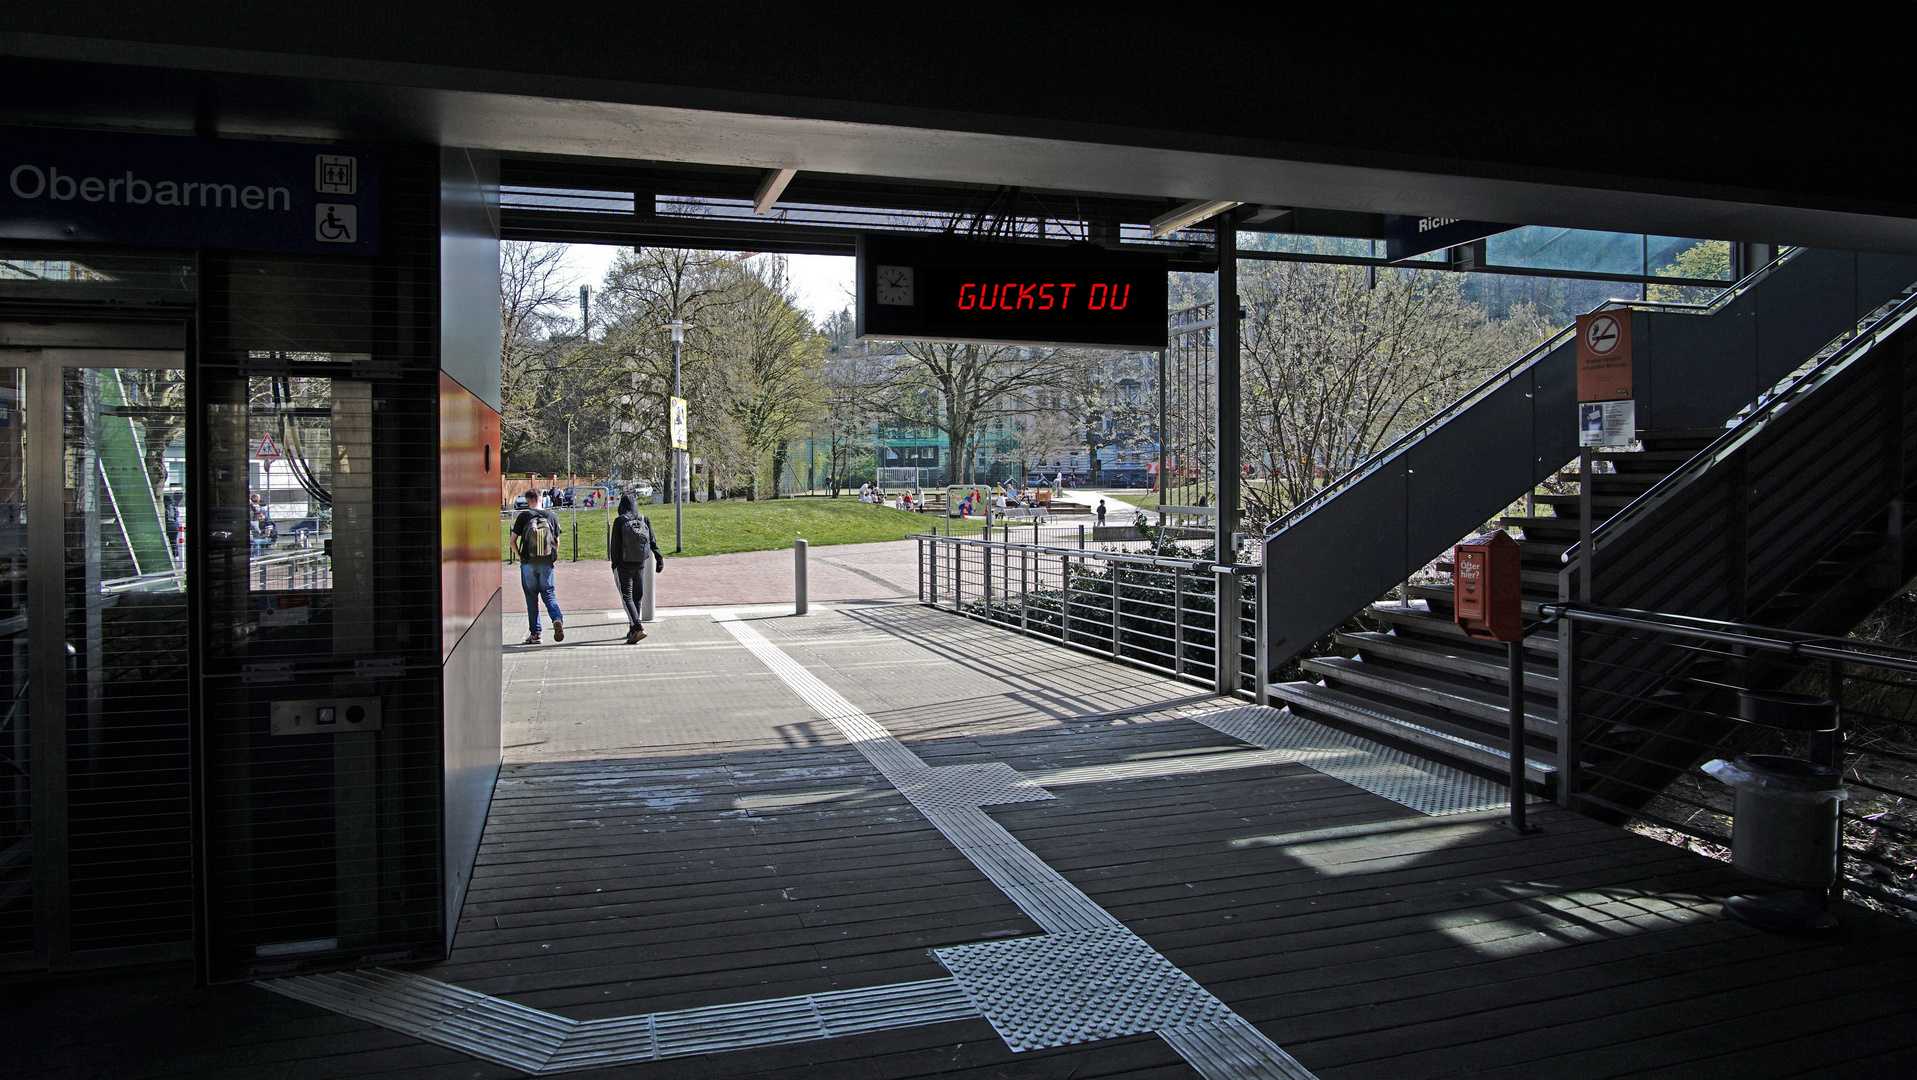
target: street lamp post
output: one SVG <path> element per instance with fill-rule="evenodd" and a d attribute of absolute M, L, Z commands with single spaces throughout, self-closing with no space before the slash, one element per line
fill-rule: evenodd
<path fill-rule="evenodd" d="M 675 554 L 683 552 L 683 511 L 682 456 L 687 452 L 674 445 L 672 449 L 671 479 L 675 512 Z M 672 388 L 672 399 L 681 398 L 681 353 L 686 323 L 681 319 L 676 319 L 667 325 L 674 348 Z M 671 407 L 669 402 L 668 417 L 670 442 Z"/>

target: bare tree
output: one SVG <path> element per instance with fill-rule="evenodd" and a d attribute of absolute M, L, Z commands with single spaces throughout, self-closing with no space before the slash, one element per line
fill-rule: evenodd
<path fill-rule="evenodd" d="M 1363 268 L 1307 263 L 1265 263 L 1245 270 L 1240 287 L 1250 313 L 1244 324 L 1245 439 L 1250 455 L 1270 463 L 1270 486 L 1248 485 L 1247 498 L 1255 517 L 1269 516 L 1301 501 L 1543 339 L 1548 330 L 1528 307 L 1520 307 L 1504 320 L 1493 321 L 1464 297 L 1457 274 L 1390 270 L 1372 279 Z"/>
<path fill-rule="evenodd" d="M 611 401 L 626 460 L 637 474 L 653 476 L 661 488 L 669 486 L 669 437 L 667 402 L 672 386 L 673 346 L 665 326 L 676 320 L 687 324 L 681 359 L 681 390 L 688 401 L 690 453 L 704 461 L 709 495 L 717 495 L 723 479 L 743 461 L 734 418 L 729 409 L 731 373 L 716 337 L 734 282 L 735 255 L 664 248 L 643 248 L 621 255 L 609 272 L 601 297 L 607 320 L 603 343 L 622 368 L 626 383 Z"/>
<path fill-rule="evenodd" d="M 556 245 L 508 242 L 501 245 L 501 455 L 504 462 L 542 436 L 541 413 L 554 387 L 554 376 L 572 342 L 573 325 L 562 312 L 570 302 L 564 248 Z"/>
<path fill-rule="evenodd" d="M 974 483 L 976 447 L 992 420 L 1030 412 L 1039 391 L 1059 389 L 1090 362 L 1090 354 L 1074 350 L 962 344 L 907 342 L 873 373 L 872 400 L 877 409 L 908 425 L 932 428 L 945 436 L 951 465 L 950 482 Z"/>

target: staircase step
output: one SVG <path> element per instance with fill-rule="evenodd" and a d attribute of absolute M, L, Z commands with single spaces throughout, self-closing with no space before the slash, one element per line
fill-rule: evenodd
<path fill-rule="evenodd" d="M 1560 495 L 1539 496 L 1536 501 L 1562 511 L 1557 516 L 1561 519 L 1576 521 L 1580 512 L 1579 496 L 1575 493 Z M 1601 510 L 1610 511 L 1621 509 L 1635 500 L 1636 496 L 1625 494 L 1605 494 L 1600 491 L 1594 491 L 1592 502 L 1594 513 Z"/>
<path fill-rule="evenodd" d="M 1535 586 L 1547 593 L 1555 603 L 1558 583 L 1558 570 L 1536 570 L 1526 569 L 1521 572 L 1524 585 Z M 1432 565 L 1440 573 L 1453 573 L 1456 567 L 1449 559 L 1442 559 Z"/>
<path fill-rule="evenodd" d="M 1492 775 L 1506 775 L 1509 767 L 1509 750 L 1470 738 L 1445 733 L 1437 720 L 1408 709 L 1383 704 L 1306 681 L 1270 685 L 1271 696 L 1302 712 L 1327 717 L 1359 729 L 1418 748 L 1438 761 L 1455 762 Z M 1556 773 L 1555 765 L 1527 754 L 1525 769 L 1527 783 L 1546 788 Z"/>
<path fill-rule="evenodd" d="M 1406 596 L 1410 598 L 1423 599 L 1430 603 L 1442 605 L 1448 614 L 1454 598 L 1454 586 L 1448 585 L 1406 584 L 1403 588 Z M 1526 619 L 1538 619 L 1540 603 L 1556 602 L 1552 600 L 1542 600 L 1526 597 L 1522 603 L 1522 610 Z"/>
<path fill-rule="evenodd" d="M 1503 728 L 1508 720 L 1508 706 L 1502 690 L 1478 689 L 1448 680 L 1434 679 L 1427 673 L 1411 672 L 1342 657 L 1322 657 L 1303 661 L 1301 667 L 1325 678 L 1329 684 L 1341 688 L 1357 688 L 1368 693 L 1410 703 L 1422 709 L 1441 709 Z M 1554 716 L 1538 710 L 1537 704 L 1526 702 L 1525 725 L 1526 734 L 1552 739 L 1556 738 L 1557 724 Z"/>
<path fill-rule="evenodd" d="M 1674 470 L 1695 455 L 1696 450 L 1651 450 L 1597 453 L 1592 455 L 1594 461 L 1607 461 L 1621 473 L 1631 472 L 1640 473 L 1654 469 L 1667 473 Z"/>
<path fill-rule="evenodd" d="M 1508 664 L 1504 657 L 1495 653 L 1456 646 L 1444 642 L 1372 632 L 1337 633 L 1336 642 L 1358 651 L 1365 657 L 1377 656 L 1399 663 L 1457 673 L 1487 681 L 1501 687 L 1508 686 Z M 1527 658 L 1525 677 L 1526 691 L 1555 696 L 1559 686 L 1554 663 L 1549 670 L 1540 670 Z"/>
<path fill-rule="evenodd" d="M 1593 474 L 1594 492 L 1602 494 L 1606 486 L 1615 486 L 1621 489 L 1635 490 L 1639 491 L 1657 482 L 1663 474 L 1653 471 L 1620 473 L 1608 472 Z M 1576 484 L 1580 482 L 1580 475 L 1575 469 L 1557 474 L 1559 482 L 1569 484 Z M 1539 498 L 1544 497 L 1544 493 L 1539 493 Z"/>
<path fill-rule="evenodd" d="M 1643 445 L 1654 450 L 1689 448 L 1693 454 L 1723 436 L 1727 427 L 1714 428 L 1664 429 L 1643 430 L 1638 433 L 1638 441 Z"/>
<path fill-rule="evenodd" d="M 1407 633 L 1476 644 L 1478 640 L 1466 636 L 1447 615 L 1435 615 L 1422 605 L 1380 602 L 1367 609 L 1367 615 L 1402 629 Z M 1528 635 L 1525 640 L 1527 655 L 1546 657 L 1555 662 L 1558 646 L 1555 627 Z M 1483 642 L 1486 646 L 1496 647 L 1502 644 L 1495 642 Z"/>

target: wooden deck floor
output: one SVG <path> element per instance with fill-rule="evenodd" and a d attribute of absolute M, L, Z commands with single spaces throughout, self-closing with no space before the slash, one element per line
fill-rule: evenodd
<path fill-rule="evenodd" d="M 1245 746 L 1181 715 L 1220 704 L 1185 686 L 911 605 L 882 605 L 752 621 L 757 630 L 933 766 L 1000 761 L 1047 786 L 1056 799 L 992 809 L 992 818 L 1128 928 L 1324 1080 L 1371 1077 L 1656 1077 L 1917 1076 L 1917 927 L 1850 909 L 1835 939 L 1807 943 L 1760 935 L 1721 918 L 1717 901 L 1746 886 L 1725 866 L 1559 810 L 1539 812 L 1544 834 L 1519 839 L 1485 813 L 1434 818 L 1296 763 L 1243 764 Z M 569 621 L 567 647 L 507 651 L 508 756 L 452 957 L 423 975 L 582 1020 L 945 977 L 929 949 L 1038 934 L 1040 930 L 831 726 L 708 616 L 664 619 L 641 647 L 603 645 L 624 628 Z M 66 1077 L 497 1077 L 514 1071 L 244 986 L 192 990 L 173 972 L 6 987 L 0 1074 Z M 606 1069 L 611 1077 L 1126 1077 L 1192 1077 L 1193 1068 L 1149 1034 L 1014 1055 L 983 1018 Z M 1165 764 L 1159 775 L 1098 781 L 1089 766 Z"/>

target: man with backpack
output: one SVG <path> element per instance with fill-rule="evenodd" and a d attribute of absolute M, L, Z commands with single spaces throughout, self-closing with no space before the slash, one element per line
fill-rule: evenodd
<path fill-rule="evenodd" d="M 511 531 L 516 551 L 521 562 L 521 582 L 528 609 L 530 632 L 521 645 L 541 644 L 540 604 L 542 600 L 552 620 L 555 641 L 564 642 L 562 614 L 556 599 L 554 572 L 561 531 L 557 515 L 541 507 L 542 493 L 535 486 L 526 493 L 526 508 L 518 514 Z"/>
<path fill-rule="evenodd" d="M 643 567 L 649 556 L 654 562 L 656 572 L 663 572 L 663 557 L 648 518 L 638 512 L 630 495 L 622 495 L 616 516 L 610 524 L 607 540 L 607 551 L 617 589 L 630 622 L 626 644 L 636 643 L 646 637 L 641 621 L 641 601 L 643 597 Z"/>

